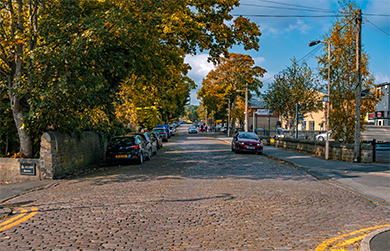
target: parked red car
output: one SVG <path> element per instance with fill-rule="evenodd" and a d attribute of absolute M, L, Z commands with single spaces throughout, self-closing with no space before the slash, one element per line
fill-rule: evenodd
<path fill-rule="evenodd" d="M 260 138 L 258 137 L 256 133 L 250 132 L 239 132 L 233 137 L 232 144 L 232 151 L 236 153 L 245 152 L 249 152 L 259 154 L 261 155 L 263 152 L 263 145 Z"/>

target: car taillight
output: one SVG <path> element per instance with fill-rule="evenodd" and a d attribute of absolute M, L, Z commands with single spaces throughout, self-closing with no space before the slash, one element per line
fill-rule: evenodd
<path fill-rule="evenodd" d="M 139 147 L 139 145 L 135 145 L 130 148 L 132 149 L 138 149 Z"/>

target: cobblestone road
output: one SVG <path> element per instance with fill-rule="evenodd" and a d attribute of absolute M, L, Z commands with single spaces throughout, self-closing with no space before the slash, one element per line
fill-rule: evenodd
<path fill-rule="evenodd" d="M 104 168 L 88 174 L 59 182 L 57 186 L 20 196 L 3 204 L 15 210 L 12 217 L 29 218 L 9 226 L 10 217 L 0 222 L 0 250 L 275 250 L 357 250 L 360 236 L 352 241 L 344 236 L 350 237 L 354 233 L 389 223 L 389 209 L 372 203 L 354 194 L 319 180 L 291 166 L 269 159 L 264 156 L 232 153 L 229 145 L 203 134 L 188 135 L 184 129 L 150 160 L 141 165 Z M 344 249 L 338 249 L 342 240 Z"/>

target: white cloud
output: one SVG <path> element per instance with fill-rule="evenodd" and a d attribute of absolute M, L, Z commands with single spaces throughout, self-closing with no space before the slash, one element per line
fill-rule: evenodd
<path fill-rule="evenodd" d="M 388 32 L 390 28 L 390 26 L 389 17 L 380 16 L 376 16 L 374 15 L 387 14 L 390 12 L 390 1 L 376 0 L 371 0 L 373 1 L 368 1 L 368 3 L 365 10 L 364 9 L 362 10 L 363 16 L 376 26 L 377 26 L 383 30 Z M 372 25 L 367 25 L 367 26 L 373 29 L 378 29 L 374 27 L 370 27 Z M 370 14 L 370 16 L 364 16 L 364 14 Z"/>
<path fill-rule="evenodd" d="M 200 100 L 197 99 L 197 90 L 192 90 L 190 93 L 190 104 L 192 105 L 196 105 L 197 107 L 200 103 Z"/>
<path fill-rule="evenodd" d="M 390 76 L 381 72 L 376 73 L 374 75 L 376 85 L 377 84 L 385 83 L 386 82 L 390 82 Z"/>
<path fill-rule="evenodd" d="M 203 80 L 211 70 L 215 69 L 215 67 L 213 63 L 209 63 L 207 62 L 208 54 L 201 54 L 197 55 L 188 55 L 186 56 L 184 61 L 190 65 L 192 69 L 189 71 L 188 76 L 189 77 L 194 80 L 195 84 L 196 82 L 197 87 L 196 89 L 191 91 L 190 96 L 190 104 L 193 105 L 199 105 L 199 101 L 200 102 L 197 98 L 197 92 L 201 86 Z"/>
<path fill-rule="evenodd" d="M 280 1 L 273 1 L 245 0 L 240 0 L 240 7 L 234 10 L 235 15 L 241 14 L 248 17 L 253 22 L 259 25 L 261 32 L 266 36 L 270 35 L 275 36 L 281 36 L 288 32 L 298 31 L 301 34 L 306 34 L 315 27 L 319 29 L 329 30 L 329 19 L 319 18 L 312 18 L 307 21 L 303 21 L 299 16 L 331 15 L 337 5 L 337 0 L 321 0 L 314 2 L 309 2 L 306 0 L 298 0 L 290 1 L 286 0 Z M 263 15 L 262 17 L 258 17 L 255 15 Z"/>
<path fill-rule="evenodd" d="M 256 66 L 261 66 L 265 61 L 266 63 L 266 59 L 263 57 L 253 57 L 253 59 L 255 63 Z"/>
<path fill-rule="evenodd" d="M 209 63 L 207 62 L 208 54 L 200 54 L 198 55 L 188 55 L 186 56 L 184 61 L 190 65 L 192 69 L 191 70 L 188 74 L 189 77 L 194 80 L 198 87 L 201 85 L 202 79 L 204 79 L 211 70 L 215 69 L 215 67 L 213 63 Z"/>
<path fill-rule="evenodd" d="M 298 19 L 295 24 L 290 24 L 288 28 L 287 27 L 287 32 L 292 32 L 296 30 L 298 30 L 300 34 L 308 34 L 309 31 L 313 29 L 314 28 L 310 26 L 303 21 L 304 20 Z"/>

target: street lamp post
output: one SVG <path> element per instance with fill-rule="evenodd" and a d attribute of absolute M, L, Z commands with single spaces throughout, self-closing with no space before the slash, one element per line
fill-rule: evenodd
<path fill-rule="evenodd" d="M 246 83 L 245 88 L 245 90 L 237 90 L 237 92 L 245 92 L 245 124 L 244 128 L 245 132 L 248 132 L 248 83 Z"/>
<path fill-rule="evenodd" d="M 223 99 L 228 101 L 228 114 L 227 129 L 227 137 L 230 137 L 230 99 L 228 98 L 223 98 Z"/>
<path fill-rule="evenodd" d="M 254 134 L 256 131 L 255 126 L 256 120 L 255 122 L 256 118 L 256 111 L 257 110 L 253 109 L 253 126 L 252 126 Z"/>
<path fill-rule="evenodd" d="M 329 137 L 330 137 L 329 133 L 329 129 L 330 111 L 330 51 L 331 47 L 330 42 L 326 41 L 314 40 L 316 41 L 310 41 L 308 44 L 310 47 L 316 45 L 320 43 L 323 43 L 327 44 L 328 48 L 328 96 L 326 101 L 327 103 L 327 107 L 326 126 L 326 133 L 327 133 L 325 149 L 325 159 L 329 159 Z"/>
<path fill-rule="evenodd" d="M 273 115 L 273 110 L 269 109 L 268 112 L 268 137 L 270 137 L 270 119 L 272 113 Z"/>

